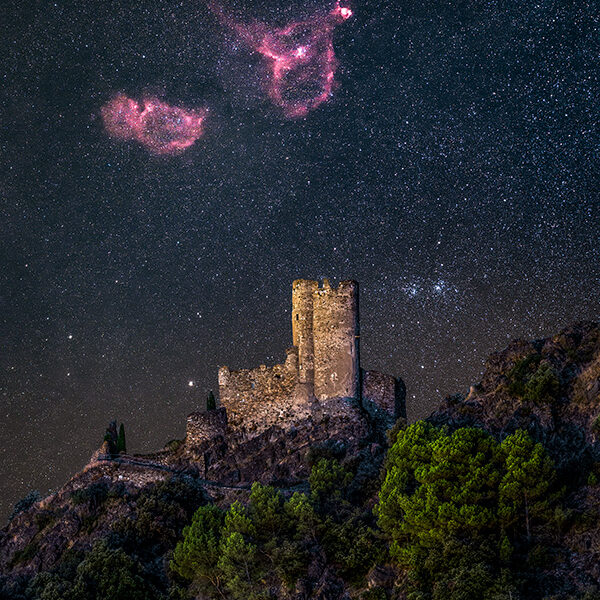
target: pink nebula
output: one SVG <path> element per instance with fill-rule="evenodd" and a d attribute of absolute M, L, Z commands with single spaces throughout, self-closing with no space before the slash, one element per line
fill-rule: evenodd
<path fill-rule="evenodd" d="M 282 109 L 284 115 L 289 118 L 303 117 L 329 99 L 333 94 L 337 64 L 333 46 L 333 33 L 335 26 L 349 19 L 353 13 L 349 7 L 343 6 L 338 2 L 328 14 L 315 16 L 303 21 L 293 22 L 285 27 L 273 29 L 262 23 L 246 26 L 233 22 L 225 16 L 222 7 L 213 8 L 221 20 L 236 31 L 241 38 L 266 59 L 268 68 L 268 74 L 265 87 L 268 95 L 275 105 Z"/>
<path fill-rule="evenodd" d="M 101 113 L 106 132 L 112 137 L 124 140 L 136 140 L 154 154 L 179 154 L 192 145 L 203 135 L 203 125 L 207 110 L 191 111 L 165 103 L 153 98 L 144 98 L 141 104 L 123 94 L 119 94 L 101 108 Z"/>

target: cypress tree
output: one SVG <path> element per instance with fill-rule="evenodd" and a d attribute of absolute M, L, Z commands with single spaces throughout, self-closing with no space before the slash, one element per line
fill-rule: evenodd
<path fill-rule="evenodd" d="M 119 430 L 117 442 L 117 453 L 124 452 L 126 452 L 126 443 L 124 425 L 125 424 L 121 423 Z"/>
<path fill-rule="evenodd" d="M 216 408 L 216 400 L 212 390 L 211 390 L 208 395 L 207 402 L 207 410 L 215 410 Z"/>

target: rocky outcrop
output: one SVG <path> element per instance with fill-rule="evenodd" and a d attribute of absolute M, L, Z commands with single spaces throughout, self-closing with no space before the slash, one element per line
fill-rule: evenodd
<path fill-rule="evenodd" d="M 306 489 L 310 462 L 320 455 L 334 456 L 354 467 L 356 487 L 376 475 L 385 454 L 384 430 L 398 413 L 398 402 L 404 402 L 403 390 L 392 389 L 392 378 L 372 372 L 362 374 L 363 389 L 368 391 L 360 402 L 349 398 L 311 399 L 304 395 L 278 408 L 282 413 L 271 415 L 267 424 L 230 422 L 224 408 L 188 416 L 186 439 L 169 443 L 162 451 L 141 456 L 115 452 L 116 426 L 110 425 L 107 438 L 86 467 L 57 492 L 20 512 L 0 533 L 0 575 L 15 581 L 55 566 L 68 550 L 86 552 L 96 540 L 116 535 L 125 537 L 135 549 L 135 527 L 156 528 L 167 541 L 157 552 L 169 552 L 197 505 L 209 501 L 225 507 L 235 500 L 246 501 L 253 481 L 274 485 L 287 496 Z M 525 429 L 548 449 L 568 490 L 561 515 L 556 516 L 556 532 L 548 544 L 552 549 L 552 565 L 540 567 L 540 582 L 547 581 L 550 590 L 564 589 L 579 598 L 600 580 L 600 343 L 600 325 L 581 322 L 544 341 L 517 341 L 489 357 L 482 380 L 465 394 L 447 397 L 428 420 L 451 430 L 464 426 L 480 427 L 501 439 L 518 429 Z M 316 552 L 292 597 L 339 600 L 349 597 L 349 590 L 325 557 Z M 400 575 L 386 565 L 377 565 L 367 576 L 367 587 L 391 593 Z M 372 488 L 363 494 L 367 508 L 376 502 Z"/>
<path fill-rule="evenodd" d="M 440 407 L 430 418 L 433 423 L 446 425 L 452 428 L 468 425 L 483 427 L 500 438 L 519 429 L 525 429 L 536 439 L 542 442 L 562 469 L 567 471 L 575 467 L 578 472 L 582 466 L 600 458 L 599 431 L 595 425 L 600 412 L 600 327 L 595 323 L 579 323 L 550 338 L 534 341 L 519 340 L 512 343 L 503 351 L 492 354 L 486 362 L 484 375 L 480 384 L 472 386 L 467 396 L 456 395 L 446 398 Z"/>

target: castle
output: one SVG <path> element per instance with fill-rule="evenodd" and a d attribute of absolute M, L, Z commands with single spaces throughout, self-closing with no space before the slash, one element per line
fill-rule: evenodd
<path fill-rule="evenodd" d="M 213 430 L 228 426 L 235 431 L 257 434 L 273 426 L 287 427 L 302 419 L 313 418 L 317 414 L 368 413 L 372 418 L 389 425 L 398 417 L 405 417 L 405 391 L 402 381 L 375 371 L 364 371 L 360 364 L 360 343 L 358 283 L 354 281 L 341 281 L 336 289 L 325 279 L 321 285 L 316 281 L 300 279 L 292 283 L 292 334 L 293 346 L 286 351 L 285 363 L 270 366 L 262 365 L 256 368 L 233 371 L 226 366 L 220 368 L 218 374 L 220 410 L 216 414 L 194 413 L 188 417 L 188 438 L 206 438 Z"/>

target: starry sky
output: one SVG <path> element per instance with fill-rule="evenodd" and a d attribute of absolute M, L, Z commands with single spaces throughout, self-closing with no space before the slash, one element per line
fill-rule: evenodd
<path fill-rule="evenodd" d="M 124 421 L 130 450 L 151 451 L 184 434 L 186 413 L 201 407 L 221 365 L 239 368 L 280 361 L 291 342 L 291 281 L 296 278 L 356 279 L 361 283 L 361 363 L 405 379 L 411 419 L 426 415 L 445 394 L 463 392 L 480 377 L 485 356 L 516 337 L 542 338 L 577 320 L 600 318 L 600 6 L 595 2 L 496 0 L 352 0 L 353 16 L 330 32 L 337 63 L 334 86 L 324 103 L 293 119 L 270 98 L 264 57 L 202 1 L 107 2 L 87 1 L 8 3 L 0 20 L 0 483 L 0 518 L 32 488 L 47 494 L 82 467 L 100 442 L 109 419 Z M 101 110 L 118 93 L 140 100 L 148 96 L 191 111 L 207 111 L 201 137 L 180 154 L 158 156 L 138 142 L 107 136 Z M 229 20 L 264 32 L 300 21 L 323 24 L 334 5 L 326 0 L 241 0 L 227 7 Z"/>

